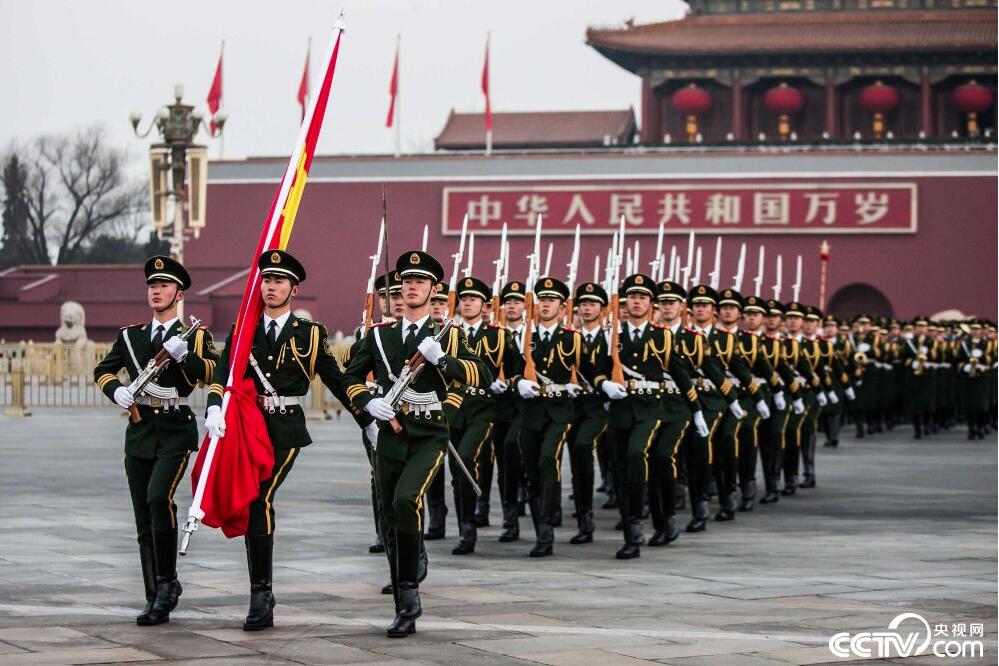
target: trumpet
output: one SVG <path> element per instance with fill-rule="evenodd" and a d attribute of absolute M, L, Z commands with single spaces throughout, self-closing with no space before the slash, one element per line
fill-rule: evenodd
<path fill-rule="evenodd" d="M 913 372 L 914 376 L 919 376 L 923 375 L 925 371 L 925 367 L 927 359 L 927 355 L 920 353 L 916 357 L 913 363 Z"/>
<path fill-rule="evenodd" d="M 868 355 L 864 352 L 856 352 L 853 357 L 854 362 L 859 365 L 866 365 L 868 362 Z"/>
<path fill-rule="evenodd" d="M 970 367 L 971 365 L 970 371 L 968 374 L 969 378 L 976 378 L 981 370 L 979 360 L 977 357 L 971 357 L 969 361 Z"/>

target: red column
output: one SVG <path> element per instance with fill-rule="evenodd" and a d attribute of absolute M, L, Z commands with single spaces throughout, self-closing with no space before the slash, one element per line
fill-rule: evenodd
<path fill-rule="evenodd" d="M 741 77 L 738 73 L 734 75 L 732 83 L 732 103 L 731 130 L 735 140 L 740 141 L 745 139 L 743 104 L 743 89 L 741 81 Z"/>
<path fill-rule="evenodd" d="M 662 120 L 662 107 L 661 97 L 652 88 L 648 79 L 643 79 L 642 86 L 642 109 L 641 116 L 642 120 L 640 138 L 643 143 L 661 143 L 663 139 Z"/>
<path fill-rule="evenodd" d="M 932 107 L 932 88 L 928 71 L 924 71 L 922 76 L 920 102 L 921 117 L 920 128 L 927 138 L 933 137 L 934 133 Z"/>
<path fill-rule="evenodd" d="M 837 97 L 837 93 L 834 80 L 832 76 L 827 76 L 826 87 L 825 93 L 826 97 L 826 107 L 825 130 L 832 139 L 838 136 L 838 123 L 839 107 Z"/>

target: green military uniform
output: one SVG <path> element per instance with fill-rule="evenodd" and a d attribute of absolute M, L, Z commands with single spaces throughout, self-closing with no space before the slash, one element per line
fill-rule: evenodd
<path fill-rule="evenodd" d="M 803 477 L 799 487 L 804 488 L 814 488 L 816 484 L 815 465 L 816 445 L 819 422 L 824 410 L 831 405 L 839 405 L 840 401 L 839 395 L 834 391 L 836 378 L 841 371 L 834 358 L 830 359 L 829 355 L 830 347 L 817 334 L 803 335 L 800 340 L 803 357 L 807 359 L 819 381 L 811 396 L 815 403 L 806 398 L 807 412 L 800 431 L 801 435 L 799 443 Z M 822 320 L 822 313 L 815 306 L 802 306 L 805 318 L 817 327 Z M 809 398 L 809 391 L 804 394 Z"/>
<path fill-rule="evenodd" d="M 856 426 L 856 437 L 861 440 L 865 435 L 865 425 L 867 434 L 873 434 L 878 406 L 879 377 L 878 366 L 881 360 L 883 348 L 879 333 L 869 328 L 864 334 L 858 333 L 850 336 L 850 345 L 853 349 L 854 384 L 857 388 L 857 397 L 852 406 L 854 419 Z M 873 324 L 869 315 L 860 314 L 853 321 L 854 326 Z"/>
<path fill-rule="evenodd" d="M 443 354 L 436 365 L 425 367 L 403 395 L 395 416 L 401 428 L 398 433 L 384 421 L 379 421 L 379 434 L 376 450 L 376 476 L 385 543 L 395 593 L 397 616 L 388 632 L 390 636 L 402 636 L 415 631 L 415 620 L 422 612 L 418 590 L 418 572 L 421 540 L 423 496 L 442 463 L 450 432 L 441 403 L 448 397 L 448 386 L 452 381 L 476 388 L 488 388 L 492 381 L 491 373 L 479 357 L 470 349 L 460 328 L 451 328 L 438 345 Z M 355 353 L 346 371 L 347 395 L 353 407 L 371 412 L 385 406 L 385 401 L 372 395 L 364 382 L 370 372 L 385 393 L 390 390 L 423 340 L 438 335 L 442 327 L 427 314 L 415 323 L 403 318 L 389 326 L 375 328 Z M 426 253 L 415 251 L 402 254 L 395 266 L 404 282 L 407 278 L 428 279 L 435 284 L 443 278 L 443 270 L 437 260 Z"/>
<path fill-rule="evenodd" d="M 930 420 L 934 410 L 934 389 L 939 378 L 934 367 L 941 353 L 935 340 L 928 334 L 913 334 L 902 339 L 899 351 L 899 357 L 904 367 L 905 373 L 904 382 L 907 411 L 913 426 L 914 436 L 917 440 L 922 437 L 924 430 L 929 434 Z M 924 317 L 918 317 L 913 322 L 914 326 L 929 326 L 929 320 Z"/>
<path fill-rule="evenodd" d="M 425 494 L 427 513 L 427 517 L 424 540 L 438 540 L 446 537 L 446 519 L 448 512 L 445 489 L 445 474 L 442 472 L 435 475 Z M 450 394 L 444 402 L 444 410 L 445 416 L 450 422 L 461 402 L 461 397 L 452 386 Z M 446 283 L 442 282 L 437 284 L 431 298 L 432 303 L 447 304 L 449 296 L 449 287 Z M 386 590 L 391 593 L 391 585 Z M 442 319 L 437 319 L 438 323 L 442 323 Z"/>
<path fill-rule="evenodd" d="M 523 467 L 519 447 L 519 433 L 521 428 L 523 403 L 515 387 L 507 381 L 507 389 L 495 398 L 493 445 L 496 456 L 498 481 L 503 517 L 503 530 L 499 537 L 500 542 L 511 542 L 519 539 L 519 516 L 524 513 L 520 500 L 520 491 L 523 486 Z M 524 300 L 526 288 L 523 282 L 513 281 L 503 286 L 501 293 L 501 302 L 505 304 L 509 299 Z M 516 354 L 522 357 L 521 349 L 524 326 L 523 321 L 517 328 L 504 327 L 507 337 Z"/>
<path fill-rule="evenodd" d="M 570 544 L 592 543 L 594 529 L 593 504 L 595 472 L 594 457 L 607 428 L 606 396 L 583 377 L 581 381 L 582 390 L 576 401 L 576 425 L 570 433 L 570 462 L 572 473 L 572 488 L 578 531 L 570 540 Z M 583 344 L 583 353 L 594 365 L 607 354 L 608 340 L 606 333 L 598 323 L 596 329 L 579 331 Z M 592 281 L 578 285 L 574 297 L 574 303 L 595 302 L 606 308 L 608 299 L 604 288 Z"/>
<path fill-rule="evenodd" d="M 964 411 L 968 425 L 968 439 L 984 439 L 988 425 L 988 412 L 990 407 L 989 384 L 989 374 L 995 361 L 995 351 L 994 344 L 982 335 L 982 322 L 973 319 L 969 327 L 971 332 L 960 341 L 957 357 L 957 363 L 959 367 L 964 387 Z"/>
<path fill-rule="evenodd" d="M 171 360 L 151 383 L 173 396 L 161 399 L 143 391 L 134 397 L 134 409 L 140 420 L 130 420 L 125 428 L 124 465 L 134 512 L 147 605 L 136 621 L 142 626 L 166 621 L 181 592 L 176 573 L 177 531 L 176 506 L 172 498 L 184 474 L 190 453 L 198 448 L 198 427 L 186 400 L 196 386 L 209 381 L 218 356 L 209 332 L 199 327 L 186 341 L 186 352 L 180 361 Z M 117 378 L 120 371 L 125 370 L 131 383 L 163 348 L 163 342 L 188 332 L 179 319 L 161 323 L 155 319 L 150 323 L 131 325 L 120 330 L 110 351 L 94 370 L 94 378 L 101 391 L 115 403 L 117 390 L 127 393 L 127 387 Z M 183 266 L 168 257 L 155 256 L 149 259 L 144 266 L 147 283 L 176 282 L 179 292 L 190 288 L 191 280 Z"/>
<path fill-rule="evenodd" d="M 528 501 L 536 534 L 536 545 L 530 552 L 531 557 L 552 556 L 556 515 L 560 500 L 561 464 L 563 447 L 567 444 L 575 418 L 573 396 L 581 390 L 578 380 L 579 374 L 591 381 L 595 373 L 583 349 L 582 336 L 576 331 L 557 324 L 546 330 L 538 326 L 533 332 L 530 352 L 537 371 L 540 388 L 539 394 L 524 401 L 519 442 L 519 448 L 527 481 Z M 536 297 L 566 300 L 569 294 L 568 286 L 556 278 L 546 277 L 538 280 L 534 287 Z M 518 374 L 511 378 L 511 384 L 520 391 L 519 383 L 526 378 Z"/>
<path fill-rule="evenodd" d="M 782 341 L 782 354 L 795 374 L 794 382 L 799 390 L 798 396 L 804 407 L 804 411 L 799 412 L 797 408 L 789 415 L 785 433 L 783 454 L 784 487 L 781 491 L 783 495 L 794 495 L 798 487 L 798 472 L 802 446 L 806 441 L 808 428 L 815 428 L 819 403 L 817 394 L 821 389 L 821 380 L 808 356 L 810 352 L 813 358 L 818 358 L 818 350 L 813 348 L 811 352 L 803 334 L 795 336 L 786 336 Z M 806 313 L 803 304 L 796 302 L 789 302 L 784 309 L 785 318 L 793 316 L 804 317 Z"/>
<path fill-rule="evenodd" d="M 472 385 L 460 384 L 454 391 L 462 401 L 452 417 L 448 416 L 452 441 L 465 466 L 481 487 L 484 467 L 492 464 L 491 455 L 496 404 L 493 389 L 500 391 L 506 386 L 494 385 L 485 389 Z M 486 323 L 481 319 L 473 325 L 461 324 L 469 347 L 480 359 L 492 377 L 518 375 L 522 370 L 522 360 L 504 328 Z M 476 497 L 473 487 L 457 467 L 457 462 L 452 460 L 451 475 L 460 532 L 460 541 L 451 554 L 462 555 L 473 553 L 477 539 L 477 526 L 475 521 Z M 473 277 L 466 277 L 458 281 L 457 297 L 461 299 L 469 296 L 479 298 L 485 303 L 492 298 L 491 288 L 482 281 Z"/>

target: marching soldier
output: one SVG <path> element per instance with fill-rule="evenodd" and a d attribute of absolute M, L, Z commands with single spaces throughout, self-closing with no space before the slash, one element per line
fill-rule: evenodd
<path fill-rule="evenodd" d="M 806 409 L 804 414 L 794 414 L 789 420 L 790 442 L 786 443 L 784 454 L 784 468 L 785 486 L 781 494 L 794 495 L 799 485 L 798 479 L 799 459 L 804 469 L 804 482 L 800 487 L 807 488 L 815 487 L 814 474 L 814 441 L 819 412 L 829 401 L 823 389 L 825 371 L 819 364 L 821 354 L 816 340 L 809 340 L 805 334 L 805 319 L 807 311 L 803 304 L 793 301 L 786 305 L 785 316 L 787 335 L 784 341 L 786 357 L 800 376 L 802 398 Z M 813 321 L 817 328 L 817 317 Z"/>
<path fill-rule="evenodd" d="M 607 411 L 605 407 L 605 396 L 583 377 L 581 395 L 577 398 L 578 424 L 570 441 L 570 460 L 572 472 L 572 488 L 578 531 L 570 540 L 570 545 L 592 543 L 594 530 L 593 507 L 595 470 L 594 457 L 607 429 Z M 583 352 L 594 365 L 608 353 L 608 342 L 601 320 L 603 310 L 608 304 L 608 297 L 603 287 L 593 282 L 579 284 L 573 300 L 577 304 L 581 324 L 580 333 L 583 343 Z"/>
<path fill-rule="evenodd" d="M 933 385 L 936 379 L 933 368 L 938 358 L 937 342 L 929 336 L 929 320 L 923 316 L 917 316 L 913 322 L 913 331 L 904 335 L 900 350 L 900 358 L 905 368 L 905 388 L 908 412 L 912 423 L 915 439 L 920 439 L 924 433 L 930 434 L 931 417 L 933 412 Z"/>
<path fill-rule="evenodd" d="M 838 437 L 846 402 L 855 400 L 856 395 L 851 380 L 846 358 L 848 352 L 845 339 L 839 332 L 839 321 L 834 315 L 826 315 L 823 321 L 824 334 L 820 341 L 821 354 L 832 383 L 832 388 L 838 399 L 836 403 L 830 402 L 821 412 L 821 429 L 826 435 L 825 447 L 837 447 L 839 443 Z"/>
<path fill-rule="evenodd" d="M 434 477 L 426 493 L 428 516 L 425 540 L 437 540 L 445 538 L 446 532 L 446 519 L 448 511 L 445 496 L 445 474 L 442 472 Z M 443 281 L 437 284 L 431 299 L 431 318 L 438 324 L 442 324 L 448 314 L 448 301 L 449 287 L 447 283 Z M 451 404 L 445 404 L 445 409 L 450 417 L 455 408 L 455 404 L 460 403 L 460 397 L 456 396 L 451 400 Z M 391 593 L 391 584 L 383 588 L 383 593 Z"/>
<path fill-rule="evenodd" d="M 969 332 L 960 343 L 957 359 L 963 378 L 965 401 L 964 410 L 968 426 L 968 439 L 984 439 L 988 426 L 989 390 L 987 374 L 995 360 L 994 348 L 986 336 L 981 321 L 972 319 L 968 326 Z"/>
<path fill-rule="evenodd" d="M 867 314 L 860 314 L 853 319 L 853 332 L 850 338 L 850 345 L 854 350 L 853 362 L 854 368 L 854 384 L 857 388 L 857 397 L 852 406 L 856 430 L 856 438 L 861 439 L 867 434 L 873 434 L 875 430 L 875 422 L 878 403 L 879 380 L 878 365 L 881 359 L 882 347 L 879 334 L 872 327 L 872 320 Z"/>
<path fill-rule="evenodd" d="M 258 391 L 258 401 L 274 452 L 274 465 L 270 476 L 261 483 L 258 497 L 250 504 L 248 526 L 245 538 L 251 593 L 249 611 L 243 626 L 244 631 L 256 631 L 273 626 L 274 595 L 272 589 L 272 579 L 275 512 L 273 504 L 276 492 L 287 478 L 302 448 L 311 443 L 302 402 L 315 376 L 319 376 L 332 393 L 354 416 L 371 438 L 371 419 L 356 408 L 351 409 L 343 385 L 343 374 L 336 360 L 327 350 L 327 331 L 322 324 L 297 317 L 291 311 L 291 304 L 306 276 L 305 269 L 297 259 L 284 250 L 265 251 L 258 259 L 257 265 L 261 276 L 260 291 L 264 306 L 256 332 L 245 376 L 252 379 Z M 225 385 L 228 380 L 230 359 L 227 352 L 214 369 L 213 382 L 208 392 L 205 426 L 213 437 L 224 437 L 226 426 L 221 410 Z M 232 332 L 227 336 L 226 351 L 231 350 Z"/>
<path fill-rule="evenodd" d="M 402 281 L 402 298 L 405 308 L 401 316 L 393 325 L 375 328 L 354 355 L 346 373 L 346 391 L 352 406 L 370 414 L 379 421 L 375 466 L 382 523 L 396 606 L 396 617 L 386 632 L 389 637 L 403 637 L 415 632 L 415 621 L 422 613 L 419 591 L 419 572 L 422 524 L 422 498 L 435 474 L 439 473 L 449 438 L 449 426 L 442 407 L 450 381 L 486 390 L 493 381 L 488 368 L 469 348 L 460 327 L 443 331 L 430 315 L 432 290 L 443 279 L 443 269 L 435 258 L 425 252 L 413 251 L 402 254 L 395 265 Z M 369 371 L 385 392 L 390 390 L 418 350 L 427 364 L 404 392 L 398 405 L 391 405 L 385 398 L 373 396 L 364 383 Z"/>
<path fill-rule="evenodd" d="M 523 404 L 514 387 L 510 386 L 508 374 L 505 390 L 496 395 L 493 443 L 497 461 L 497 475 L 503 518 L 502 531 L 498 540 L 505 543 L 519 540 L 519 517 L 523 512 L 519 501 L 523 478 L 523 469 L 518 442 Z M 522 344 L 524 327 L 525 293 L 526 289 L 524 283 L 512 280 L 501 288 L 501 306 L 504 312 L 506 337 L 519 357 Z"/>
<path fill-rule="evenodd" d="M 467 344 L 488 369 L 491 376 L 514 376 L 522 370 L 518 350 L 510 344 L 505 330 L 498 325 L 486 324 L 483 318 L 483 308 L 492 296 L 490 287 L 482 280 L 467 276 L 458 283 L 457 293 L 462 327 Z M 477 483 L 481 482 L 481 471 L 487 464 L 491 465 L 490 450 L 492 446 L 495 411 L 494 396 L 504 393 L 508 388 L 506 383 L 496 379 L 486 390 L 472 385 L 462 385 L 458 391 L 462 401 L 455 411 L 454 421 L 449 419 L 451 438 L 465 466 L 473 475 Z M 452 461 L 451 474 L 461 540 L 451 552 L 455 555 L 473 554 L 477 539 L 476 508 L 476 496 L 472 486 Z"/>
<path fill-rule="evenodd" d="M 101 391 L 117 405 L 133 413 L 125 432 L 124 463 L 134 513 L 146 601 L 146 606 L 136 619 L 139 626 L 155 625 L 168 621 L 182 591 L 176 572 L 177 542 L 177 518 L 173 495 L 184 474 L 190 453 L 198 448 L 197 425 L 187 399 L 196 385 L 209 382 L 218 357 L 209 332 L 200 328 L 185 339 L 181 338 L 187 331 L 178 317 L 178 307 L 191 283 L 190 275 L 179 262 L 164 256 L 154 256 L 144 263 L 148 303 L 152 310 L 152 321 L 122 328 L 110 351 L 94 370 L 94 378 Z M 124 368 L 131 382 L 162 349 L 172 360 L 153 381 L 157 389 L 157 398 L 144 391 L 135 396 L 118 380 L 118 373 Z"/>

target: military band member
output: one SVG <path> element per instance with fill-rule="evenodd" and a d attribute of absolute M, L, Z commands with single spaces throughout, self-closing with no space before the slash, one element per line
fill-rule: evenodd
<path fill-rule="evenodd" d="M 305 269 L 295 257 L 283 250 L 265 251 L 258 259 L 263 312 L 257 326 L 245 376 L 252 379 L 258 392 L 258 401 L 274 452 L 274 465 L 270 476 L 261 483 L 258 497 L 250 504 L 248 527 L 245 537 L 250 584 L 250 608 L 243 626 L 244 631 L 255 631 L 273 626 L 274 595 L 272 589 L 273 552 L 275 523 L 274 501 L 276 492 L 287 478 L 302 448 L 311 443 L 302 402 L 317 374 L 337 399 L 351 411 L 362 427 L 369 425 L 372 420 L 355 408 L 351 409 L 343 384 L 343 373 L 327 347 L 327 331 L 322 324 L 297 317 L 291 311 L 291 304 L 306 276 Z M 226 425 L 221 410 L 231 360 L 227 352 L 214 369 L 213 382 L 208 392 L 208 405 L 205 424 L 211 436 L 224 437 Z M 229 332 L 225 350 L 231 350 L 233 331 Z"/>
<path fill-rule="evenodd" d="M 937 342 L 929 336 L 929 319 L 923 316 L 917 316 L 913 322 L 913 331 L 904 335 L 900 349 L 900 358 L 906 370 L 905 389 L 908 411 L 912 424 L 915 438 L 920 439 L 925 431 L 929 434 L 933 404 L 933 367 L 937 362 L 939 353 Z"/>
<path fill-rule="evenodd" d="M 139 418 L 131 417 L 125 432 L 124 465 L 133 507 L 146 601 L 146 606 L 136 619 L 139 626 L 155 625 L 168 621 L 182 591 L 176 572 L 177 544 L 177 519 L 173 495 L 184 474 L 190 453 L 198 448 L 197 424 L 188 403 L 188 397 L 196 385 L 209 382 L 218 357 L 208 331 L 199 329 L 185 341 L 180 338 L 187 331 L 178 317 L 178 307 L 191 283 L 190 275 L 179 262 L 164 256 L 154 256 L 145 262 L 144 270 L 147 287 L 147 301 L 152 310 L 152 321 L 122 328 L 110 351 L 94 370 L 94 378 L 101 391 L 122 409 L 133 409 Z M 152 382 L 172 397 L 152 397 L 143 391 L 134 396 L 117 376 L 124 368 L 131 382 L 162 349 L 173 359 Z"/>
<path fill-rule="evenodd" d="M 484 305 L 492 298 L 491 288 L 484 282 L 474 277 L 465 277 L 458 282 L 457 292 L 461 327 L 468 345 L 488 369 L 491 376 L 514 376 L 522 371 L 522 360 L 517 349 L 509 341 L 506 330 L 497 325 L 487 324 L 483 318 Z M 457 391 L 462 400 L 449 423 L 452 441 L 466 467 L 473 475 L 477 483 L 483 483 L 481 469 L 492 464 L 491 454 L 495 413 L 495 396 L 506 392 L 508 385 L 497 379 L 485 390 L 472 385 L 461 385 Z M 451 552 L 455 555 L 473 554 L 477 540 L 476 497 L 473 487 L 452 461 L 451 475 L 461 540 Z M 480 489 L 486 494 L 488 486 Z"/>
<path fill-rule="evenodd" d="M 853 380 L 856 387 L 857 397 L 852 406 L 857 438 L 862 439 L 866 434 L 874 434 L 876 415 L 878 404 L 878 365 L 881 359 L 882 347 L 879 333 L 872 329 L 872 320 L 867 314 L 861 314 L 854 317 L 850 346 L 855 350 L 853 359 L 854 373 Z"/>
<path fill-rule="evenodd" d="M 984 439 L 988 426 L 988 412 L 990 404 L 988 375 L 995 360 L 995 344 L 989 339 L 981 321 L 973 319 L 968 326 L 969 332 L 960 342 L 957 355 L 957 362 L 961 372 L 962 382 L 964 386 L 964 410 L 968 426 L 968 439 Z"/>
<path fill-rule="evenodd" d="M 402 281 L 402 297 L 405 308 L 400 319 L 390 326 L 376 328 L 353 357 L 346 373 L 347 394 L 352 405 L 370 414 L 379 421 L 375 466 L 382 523 L 396 606 L 396 617 L 386 632 L 389 637 L 402 637 L 415 632 L 416 620 L 422 613 L 419 591 L 419 569 L 421 546 L 423 496 L 435 474 L 439 473 L 449 438 L 449 430 L 442 403 L 448 395 L 447 386 L 452 382 L 486 390 L 493 381 L 488 368 L 469 348 L 460 327 L 449 329 L 441 342 L 434 338 L 442 329 L 430 316 L 432 290 L 443 279 L 443 269 L 436 259 L 424 252 L 410 251 L 400 256 L 395 265 Z M 374 373 L 375 381 L 388 393 L 404 367 L 418 350 L 426 360 L 426 366 L 403 394 L 400 405 L 395 407 L 382 397 L 373 396 L 364 383 L 369 372 Z"/>
<path fill-rule="evenodd" d="M 570 435 L 570 461 L 572 472 L 572 488 L 578 531 L 570 540 L 570 544 L 578 545 L 592 542 L 594 529 L 593 506 L 595 472 L 594 459 L 607 427 L 606 396 L 583 377 L 579 377 L 583 389 L 577 400 L 577 426 Z M 583 352 L 594 365 L 608 353 L 608 340 L 601 321 L 603 310 L 608 304 L 608 297 L 603 287 L 593 282 L 586 282 L 578 285 L 574 298 L 581 324 L 579 332 L 583 343 Z"/>

